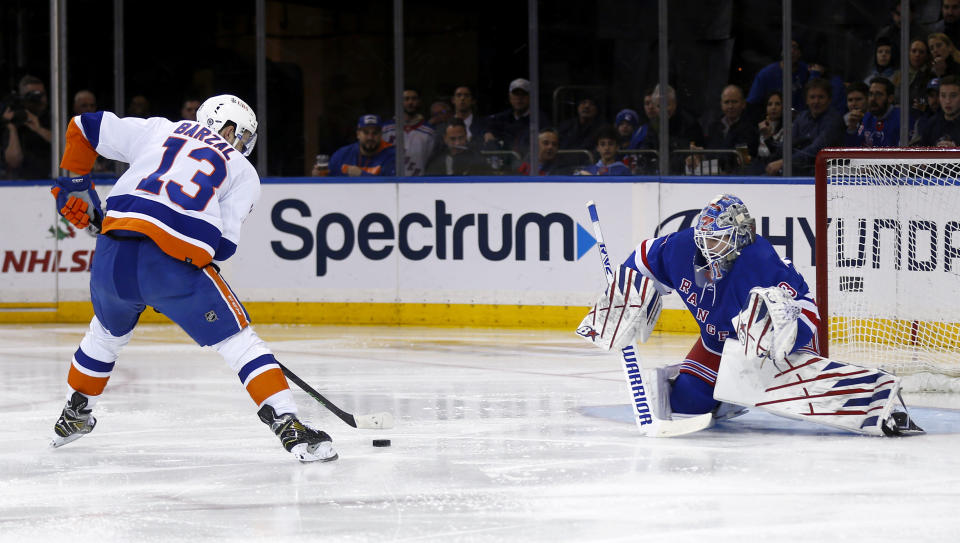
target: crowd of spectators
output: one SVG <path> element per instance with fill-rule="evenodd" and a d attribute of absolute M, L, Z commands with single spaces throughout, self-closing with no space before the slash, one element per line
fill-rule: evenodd
<path fill-rule="evenodd" d="M 603 97 L 585 91 L 567 100 L 572 113 L 558 120 L 540 111 L 535 161 L 530 160 L 531 82 L 519 77 L 507 84 L 504 100 L 482 115 L 469 85 L 458 85 L 431 102 L 424 102 L 418 89 L 408 87 L 402 93 L 403 164 L 396 164 L 399 119 L 366 112 L 357 121 L 356 138 L 337 149 L 322 149 L 311 175 L 350 176 L 389 175 L 421 176 L 530 174 L 534 161 L 540 175 L 610 175 L 653 174 L 660 171 L 660 107 L 663 94 L 667 105 L 669 165 L 670 174 L 724 174 L 783 175 L 785 133 L 791 134 L 793 175 L 812 175 L 817 151 L 829 146 L 886 147 L 901 145 L 901 83 L 906 77 L 908 113 L 908 145 L 957 147 L 960 133 L 960 0 L 940 0 L 941 19 L 925 29 L 912 21 L 907 65 L 900 66 L 900 2 L 890 2 L 889 23 L 877 31 L 871 58 L 863 60 L 863 72 L 844 79 L 831 72 L 823 59 L 805 59 L 800 42 L 793 41 L 790 48 L 793 84 L 791 126 L 784 126 L 783 60 L 771 63 L 756 72 L 748 89 L 728 83 L 715 99 L 716 108 L 697 120 L 680 104 L 675 88 L 656 85 L 636 95 L 643 108 L 622 107 L 606 112 Z M 46 87 L 41 79 L 28 75 L 21 79 L 15 92 L 0 99 L 0 179 L 34 179 L 47 177 L 51 169 L 49 115 Z M 85 88 L 73 95 L 73 114 L 97 111 L 96 95 Z M 150 117 L 151 105 L 146 96 L 132 96 L 124 113 L 129 116 Z M 200 100 L 191 96 L 183 101 L 180 117 L 194 120 Z M 107 173 L 118 171 L 119 166 L 100 159 L 94 172 Z"/>
<path fill-rule="evenodd" d="M 47 90 L 44 82 L 36 76 L 26 75 L 19 80 L 16 90 L 0 98 L 0 179 L 36 180 L 49 178 L 53 167 L 51 155 L 51 123 Z M 87 88 L 75 92 L 68 103 L 70 116 L 100 111 L 95 93 Z M 145 118 L 152 116 L 151 104 L 145 95 L 135 95 L 130 98 L 124 115 Z M 115 177 L 125 166 L 98 156 L 91 173 L 95 176 Z M 183 101 L 179 113 L 181 119 L 196 120 L 196 111 L 201 103 L 201 99 L 190 96 Z"/>
<path fill-rule="evenodd" d="M 792 41 L 792 126 L 783 127 L 782 60 L 766 66 L 756 73 L 748 90 L 731 83 L 723 88 L 714 114 L 696 120 L 678 102 L 676 91 L 669 86 L 663 90 L 667 98 L 671 174 L 724 174 L 783 175 L 784 131 L 791 130 L 793 175 L 812 175 L 817 152 L 827 146 L 887 147 L 900 145 L 900 83 L 905 76 L 909 86 L 908 144 L 924 146 L 955 146 L 960 140 L 960 54 L 955 44 L 960 37 L 960 0 L 941 0 L 942 21 L 926 29 L 912 23 L 908 66 L 900 67 L 900 3 L 891 3 L 889 23 L 877 32 L 872 58 L 865 59 L 863 72 L 849 81 L 831 73 L 824 61 L 805 61 L 799 41 Z M 469 86 L 452 88 L 451 98 L 433 102 L 427 122 L 419 112 L 419 94 L 413 89 L 403 92 L 408 138 L 406 159 L 408 175 L 530 174 L 531 162 L 527 158 L 530 129 L 530 82 L 518 77 L 507 86 L 507 108 L 487 116 L 478 115 Z M 628 106 L 607 117 L 595 95 L 585 94 L 574 97 L 575 113 L 565 119 L 553 120 L 541 112 L 536 160 L 539 175 L 624 175 L 658 173 L 661 90 L 658 85 L 643 92 L 642 113 Z M 386 142 L 392 142 L 393 123 L 383 127 Z M 331 171 L 329 175 L 346 175 L 345 171 Z M 427 165 L 411 169 L 410 164 Z"/>

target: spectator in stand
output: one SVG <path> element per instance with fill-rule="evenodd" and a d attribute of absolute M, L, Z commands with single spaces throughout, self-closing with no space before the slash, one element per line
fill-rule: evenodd
<path fill-rule="evenodd" d="M 618 149 L 623 150 L 629 149 L 630 142 L 634 132 L 639 128 L 639 117 L 636 111 L 631 109 L 624 109 L 617 113 L 614 123 L 618 138 Z M 637 171 L 638 162 L 636 154 L 632 153 L 621 153 L 621 159 L 631 172 Z"/>
<path fill-rule="evenodd" d="M 912 112 L 914 119 L 911 127 L 910 138 L 908 142 L 908 146 L 919 146 L 921 134 L 925 125 L 939 113 L 939 86 L 940 82 L 939 78 L 932 78 L 928 83 L 926 91 L 926 100 L 923 105 L 923 109 L 917 109 Z"/>
<path fill-rule="evenodd" d="M 432 157 L 427 166 L 426 171 L 426 176 L 450 176 L 483 175 L 492 173 L 490 167 L 477 150 L 469 146 L 467 140 L 467 129 L 463 119 L 453 118 L 446 124 L 443 138 L 444 144 L 440 151 Z"/>
<path fill-rule="evenodd" d="M 879 31 L 876 38 L 886 38 L 895 44 L 899 44 L 901 37 L 901 0 L 888 0 L 890 18 L 890 22 Z M 927 32 L 919 21 L 917 10 L 915 8 L 915 2 L 911 0 L 911 7 L 910 11 L 911 19 L 908 36 L 925 36 Z"/>
<path fill-rule="evenodd" d="M 434 130 L 434 145 L 427 160 L 428 164 L 435 154 L 442 152 L 444 145 L 444 135 L 446 131 L 446 127 L 453 116 L 453 108 L 451 102 L 445 99 L 437 99 L 431 105 L 429 111 L 430 116 L 427 122 Z"/>
<path fill-rule="evenodd" d="M 131 99 L 127 107 L 126 116 L 130 117 L 149 118 L 151 115 L 151 105 L 148 99 L 143 95 L 134 95 Z"/>
<path fill-rule="evenodd" d="M 766 113 L 764 118 L 757 126 L 758 137 L 756 166 L 751 167 L 751 171 L 758 173 L 764 173 L 767 165 L 771 162 L 782 159 L 784 130 L 783 123 L 783 104 L 781 91 L 773 91 L 766 101 L 765 109 Z"/>
<path fill-rule="evenodd" d="M 196 121 L 196 113 L 202 101 L 194 97 L 187 97 L 182 103 L 180 114 L 181 119 L 186 120 Z"/>
<path fill-rule="evenodd" d="M 757 110 L 762 106 L 764 100 L 775 90 L 782 91 L 783 67 L 783 60 L 769 64 L 759 71 L 754 79 L 746 100 L 748 104 Z M 801 60 L 802 53 L 798 42 L 794 39 L 791 43 L 791 48 L 793 91 L 792 101 L 793 107 L 799 111 L 805 109 L 803 89 L 810 77 L 808 65 Z M 750 116 L 755 119 L 760 117 L 759 110 Z"/>
<path fill-rule="evenodd" d="M 639 126 L 639 117 L 636 111 L 629 109 L 624 109 L 617 113 L 614 123 L 618 136 L 618 148 L 623 149 L 628 147 L 633 134 Z"/>
<path fill-rule="evenodd" d="M 812 62 L 808 64 L 810 79 L 821 78 L 828 80 L 831 84 L 832 89 L 831 94 L 831 107 L 839 113 L 842 114 L 847 111 L 846 100 L 846 92 L 847 86 L 842 77 L 830 73 L 826 64 L 822 62 Z"/>
<path fill-rule="evenodd" d="M 656 106 L 653 99 L 654 87 L 650 87 L 644 94 L 644 99 L 643 97 L 644 104 L 643 108 L 644 114 L 643 122 L 649 122 L 655 114 L 655 110 L 654 109 Z"/>
<path fill-rule="evenodd" d="M 468 86 L 459 86 L 454 91 L 453 98 L 454 116 L 462 120 L 467 128 L 467 143 L 475 146 L 482 139 L 483 135 L 479 121 L 474 113 L 474 102 L 472 92 Z"/>
<path fill-rule="evenodd" d="M 955 44 L 960 42 L 960 0 L 942 0 L 941 7 L 941 14 L 942 18 L 930 27 L 930 33 L 940 33 L 946 35 Z"/>
<path fill-rule="evenodd" d="M 909 89 L 909 103 L 911 108 L 919 110 L 925 109 L 925 97 L 927 84 L 932 77 L 930 69 L 930 58 L 928 46 L 923 40 L 913 40 L 910 45 L 908 57 L 909 61 L 908 73 Z M 899 99 L 899 89 L 896 97 Z M 894 82 L 895 87 L 899 82 Z"/>
<path fill-rule="evenodd" d="M 634 130 L 626 147 L 628 149 L 654 149 L 658 146 L 655 137 L 651 139 L 651 120 L 659 115 L 659 102 L 654 100 L 654 89 L 658 87 L 651 87 L 644 95 L 643 117 L 639 121 L 639 125 Z M 668 104 L 668 111 L 671 109 Z M 656 99 L 659 100 L 659 94 Z"/>
<path fill-rule="evenodd" d="M 884 78 L 873 78 L 870 83 L 868 105 L 868 110 L 858 125 L 852 129 L 848 123 L 844 145 L 850 147 L 893 147 L 898 145 L 900 140 L 900 108 L 894 106 L 895 100 L 894 96 L 895 88 L 892 82 Z"/>
<path fill-rule="evenodd" d="M 410 176 L 418 176 L 423 175 L 426 163 L 435 150 L 435 131 L 420 112 L 421 102 L 419 91 L 413 89 L 405 89 L 402 94 L 404 114 L 404 160 L 403 175 Z M 384 123 L 382 135 L 384 141 L 391 145 L 396 145 L 396 119 Z"/>
<path fill-rule="evenodd" d="M 940 79 L 939 86 L 939 99 L 940 111 L 928 120 L 920 130 L 920 145 L 927 147 L 957 147 L 960 140 L 960 79 L 956 76 L 948 76 Z"/>
<path fill-rule="evenodd" d="M 512 81 L 509 85 L 508 96 L 510 104 L 510 108 L 489 117 L 485 122 L 483 138 L 485 148 L 492 150 L 512 150 L 523 156 L 527 154 L 529 145 L 530 107 L 530 81 L 520 78 Z M 547 116 L 541 113 L 540 118 L 541 125 L 547 123 Z"/>
<path fill-rule="evenodd" d="M 691 149 L 703 146 L 704 138 L 700 124 L 690 115 L 678 107 L 675 91 L 672 87 L 667 86 L 669 148 L 671 152 L 680 149 Z M 659 116 L 660 106 L 660 88 L 658 84 L 654 89 L 652 97 L 654 102 L 652 110 L 653 116 L 649 123 L 649 130 L 642 142 L 638 142 L 638 146 L 630 148 L 657 148 L 659 140 L 658 132 L 660 120 Z M 670 172 L 679 172 L 683 170 L 686 156 L 671 153 Z M 644 129 L 646 124 L 638 129 L 638 133 Z M 637 133 L 633 139 L 637 139 Z"/>
<path fill-rule="evenodd" d="M 926 94 L 925 107 L 920 118 L 931 118 L 940 112 L 939 96 L 940 78 L 931 78 L 927 85 Z"/>
<path fill-rule="evenodd" d="M 92 113 L 97 111 L 97 105 L 96 98 L 93 92 L 85 89 L 79 91 L 74 95 L 73 106 L 73 114 L 74 116 L 86 113 Z"/>
<path fill-rule="evenodd" d="M 443 127 L 449 122 L 452 116 L 452 106 L 449 101 L 440 99 L 433 102 L 430 107 L 430 117 L 427 122 L 436 129 Z"/>
<path fill-rule="evenodd" d="M 51 132 L 49 126 L 48 98 L 44 83 L 39 79 L 31 75 L 26 75 L 19 81 L 17 94 L 4 106 L 0 122 L 0 148 L 8 179 L 48 179 L 51 175 Z"/>
<path fill-rule="evenodd" d="M 869 93 L 869 86 L 861 81 L 857 81 L 850 84 L 846 92 L 847 113 L 843 115 L 843 122 L 848 132 L 855 132 L 860 124 L 866 112 Z"/>
<path fill-rule="evenodd" d="M 559 148 L 559 134 L 554 128 L 546 128 L 539 131 L 538 142 L 538 154 L 539 170 L 538 175 L 542 176 L 547 175 L 555 175 L 559 166 L 557 159 Z M 522 175 L 530 175 L 531 167 L 529 161 L 524 161 L 518 169 L 518 173 Z"/>
<path fill-rule="evenodd" d="M 561 149 L 589 149 L 595 141 L 601 126 L 598 120 L 598 107 L 594 97 L 584 96 L 579 99 L 577 106 L 577 116 L 563 122 L 558 128 Z"/>
<path fill-rule="evenodd" d="M 621 161 L 617 160 L 618 144 L 618 133 L 616 129 L 608 126 L 600 129 L 597 139 L 596 150 L 600 158 L 596 164 L 580 169 L 575 172 L 576 175 L 591 175 L 614 176 L 629 175 L 632 173 L 630 168 Z"/>
<path fill-rule="evenodd" d="M 728 155 L 717 157 L 721 172 L 729 173 L 747 165 L 757 153 L 757 130 L 756 125 L 745 117 L 746 104 L 743 91 L 739 86 L 731 84 L 726 86 L 721 93 L 721 110 L 723 115 L 709 125 L 705 142 L 708 149 L 737 149 L 740 153 L 740 165 L 733 157 Z M 688 166 L 694 167 L 698 165 L 698 156 L 694 155 L 688 158 Z M 698 148 L 695 144 L 692 148 Z"/>
<path fill-rule="evenodd" d="M 358 120 L 356 135 L 358 142 L 340 148 L 331 157 L 329 163 L 329 176 L 395 176 L 395 148 L 382 140 L 382 121 L 378 115 L 368 114 L 361 116 Z"/>
<path fill-rule="evenodd" d="M 960 53 L 955 46 L 953 41 L 945 34 L 941 33 L 935 33 L 928 36 L 927 41 L 931 56 L 931 71 L 936 77 L 941 78 L 947 75 L 960 75 Z"/>
<path fill-rule="evenodd" d="M 800 114 L 793 123 L 792 131 L 793 145 L 792 154 L 794 175 L 813 175 L 816 156 L 819 151 L 826 147 L 839 145 L 843 138 L 843 124 L 841 115 L 830 108 L 831 84 L 820 78 L 810 80 L 804 88 L 807 110 Z M 765 170 L 768 175 L 782 175 L 783 159 L 769 162 Z"/>
<path fill-rule="evenodd" d="M 935 77 L 927 82 L 927 98 L 923 103 L 921 108 L 911 110 L 911 114 L 910 139 L 906 144 L 911 147 L 918 147 L 920 144 L 920 135 L 927 123 L 937 115 L 940 111 L 940 79 Z"/>
<path fill-rule="evenodd" d="M 75 93 L 73 103 L 72 112 L 74 116 L 86 113 L 92 113 L 97 111 L 97 104 L 95 95 L 92 91 L 84 89 Z M 114 177 L 117 163 L 98 155 L 91 170 L 92 176 L 107 177 Z"/>
<path fill-rule="evenodd" d="M 875 44 L 874 64 L 873 68 L 869 75 L 864 79 L 864 83 L 869 85 L 872 80 L 879 77 L 892 81 L 899 81 L 899 72 L 897 69 L 898 61 L 894 54 L 894 49 L 891 41 L 886 38 L 879 38 Z"/>

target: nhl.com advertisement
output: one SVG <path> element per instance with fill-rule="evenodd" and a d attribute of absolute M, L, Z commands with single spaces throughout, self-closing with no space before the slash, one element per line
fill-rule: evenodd
<path fill-rule="evenodd" d="M 589 306 L 605 286 L 593 228 L 584 204 L 590 199 L 596 202 L 605 241 L 615 266 L 624 260 L 641 240 L 691 226 L 699 210 L 717 193 L 730 192 L 743 198 L 757 222 L 758 233 L 768 237 L 784 258 L 790 258 L 814 287 L 814 192 L 812 183 L 797 184 L 730 183 L 730 179 L 675 183 L 650 181 L 584 182 L 572 177 L 564 180 L 474 179 L 445 182 L 316 182 L 269 180 L 262 185 L 261 199 L 245 223 L 237 254 L 224 265 L 223 274 L 242 300 L 264 302 L 420 303 Z M 11 208 L 24 235 L 4 236 L 1 301 L 9 303 L 88 299 L 89 267 L 96 239 L 85 232 L 69 231 L 58 221 L 46 186 L 3 188 L 22 203 Z M 680 302 L 667 298 L 665 307 L 681 307 Z M 100 186 L 103 197 L 111 187 Z"/>

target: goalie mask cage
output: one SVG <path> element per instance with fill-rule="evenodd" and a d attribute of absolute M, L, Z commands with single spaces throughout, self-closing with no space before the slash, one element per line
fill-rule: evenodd
<path fill-rule="evenodd" d="M 818 332 L 822 354 L 841 361 L 883 368 L 904 377 L 905 389 L 960 391 L 960 294 L 960 150 L 932 149 L 828 149 L 819 153 L 816 165 L 816 245 L 817 301 L 822 318 Z"/>

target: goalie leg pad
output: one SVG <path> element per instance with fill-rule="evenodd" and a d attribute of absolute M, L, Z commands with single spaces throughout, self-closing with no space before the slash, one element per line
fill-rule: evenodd
<path fill-rule="evenodd" d="M 756 407 L 784 417 L 811 422 L 867 435 L 884 435 L 883 425 L 892 423 L 900 387 L 899 378 L 884 371 L 847 364 L 805 353 L 790 354 L 782 362 L 774 362 L 767 358 L 744 356 L 742 344 L 732 339 L 726 341 L 714 396 L 718 400 L 748 407 Z"/>
<path fill-rule="evenodd" d="M 610 285 L 605 293 L 599 297 L 596 303 L 580 324 L 576 332 L 581 337 L 604 350 L 619 350 L 636 341 L 642 344 L 649 338 L 662 310 L 662 298 L 653 281 L 631 268 L 621 266 L 618 280 Z"/>

